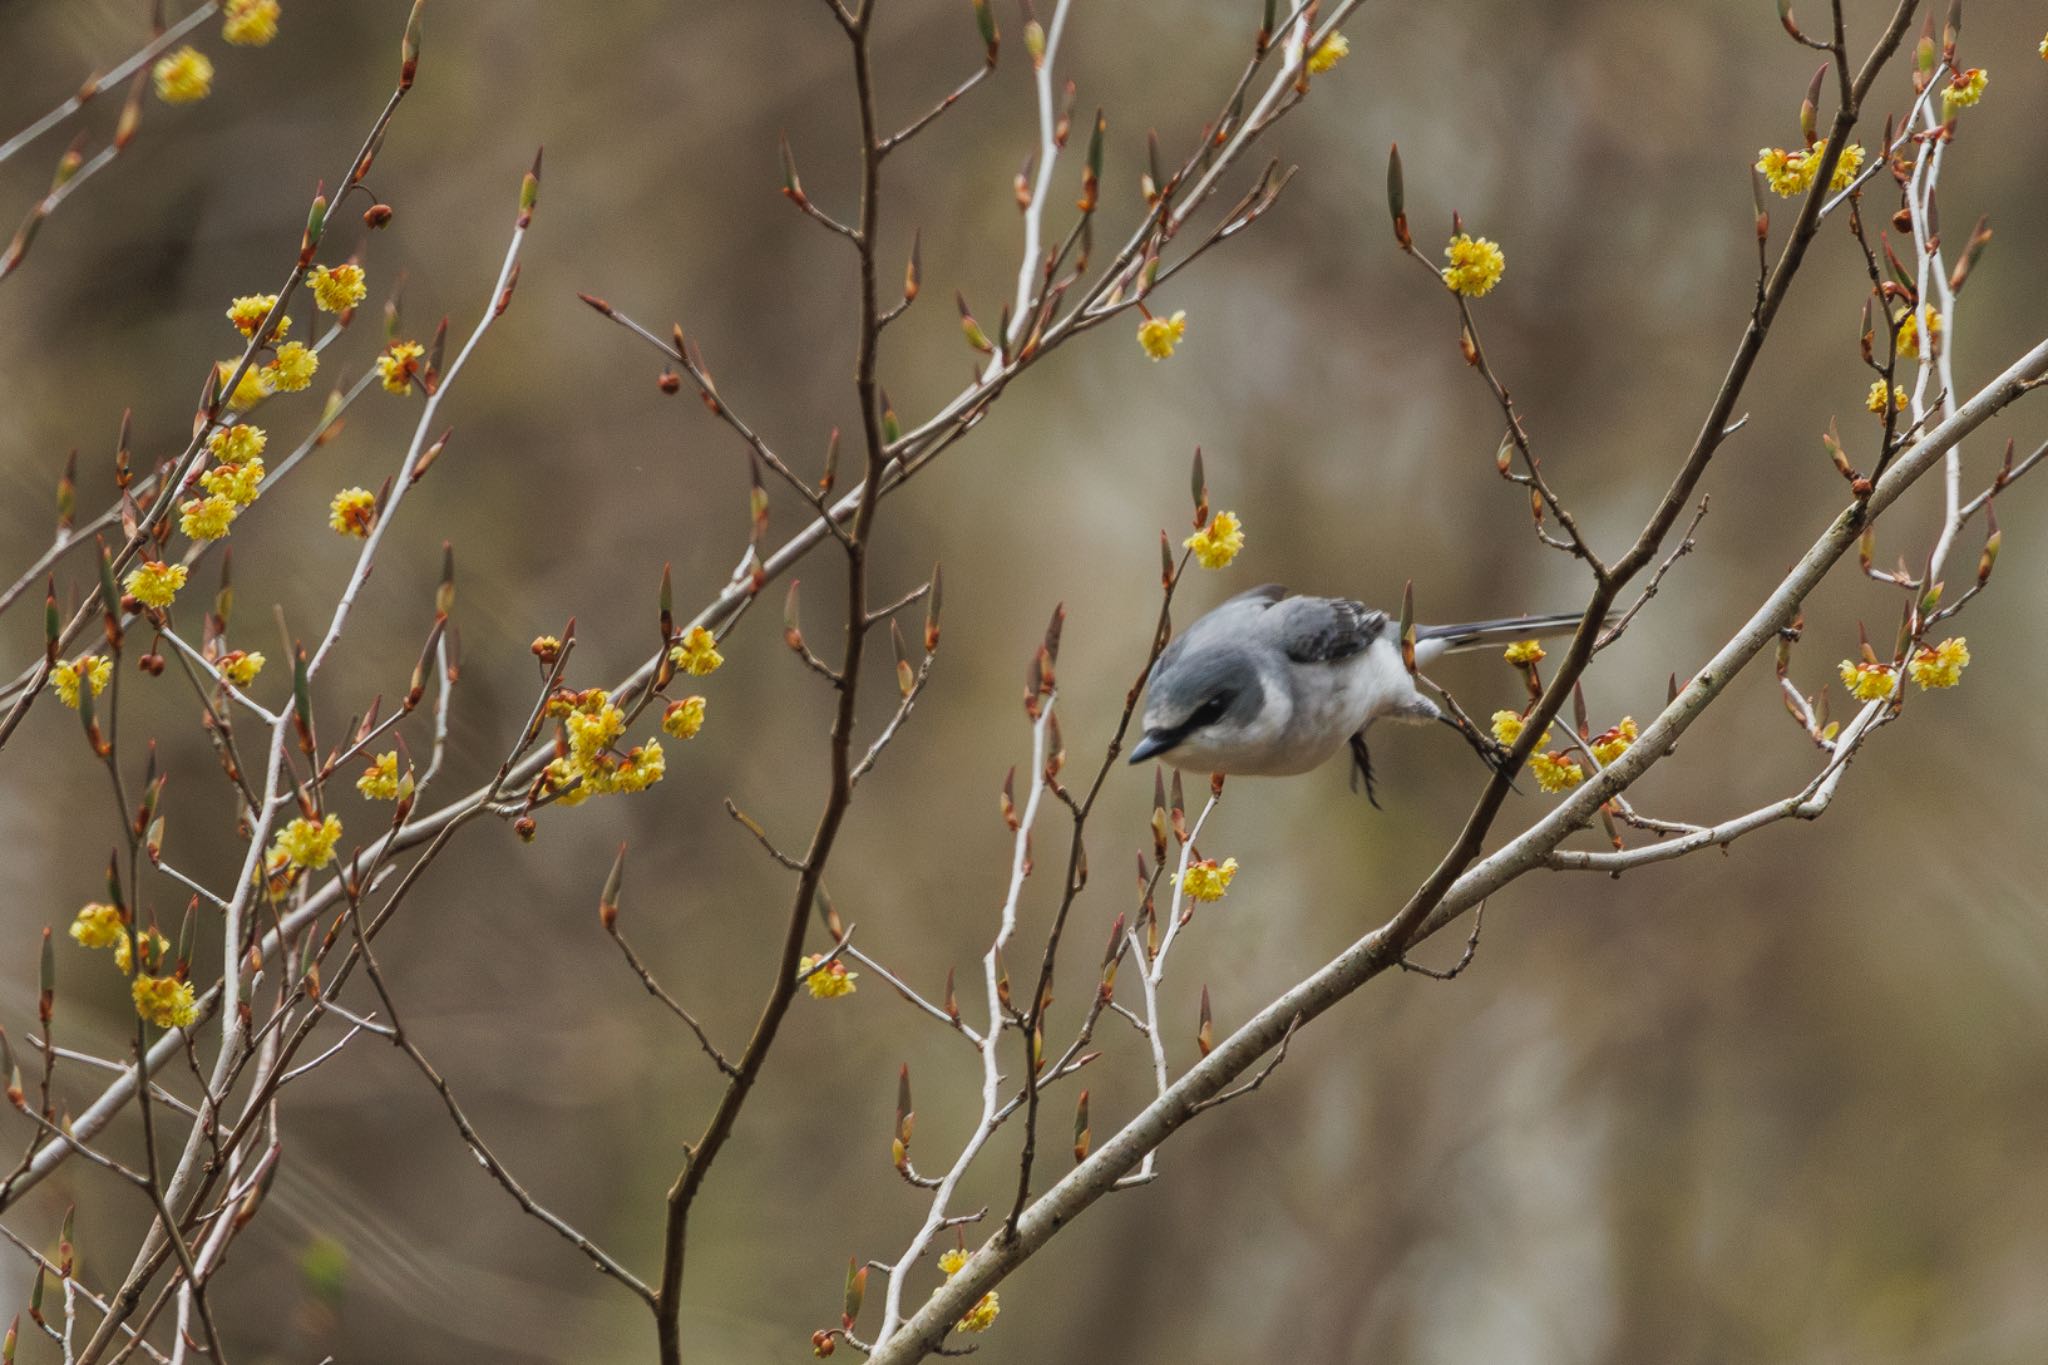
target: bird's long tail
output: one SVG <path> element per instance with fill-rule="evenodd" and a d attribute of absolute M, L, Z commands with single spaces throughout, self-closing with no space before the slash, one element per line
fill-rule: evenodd
<path fill-rule="evenodd" d="M 1583 613 L 1554 613 L 1452 625 L 1417 627 L 1417 660 L 1425 662 L 1444 653 L 1491 647 L 1522 639 L 1574 633 L 1583 619 Z"/>

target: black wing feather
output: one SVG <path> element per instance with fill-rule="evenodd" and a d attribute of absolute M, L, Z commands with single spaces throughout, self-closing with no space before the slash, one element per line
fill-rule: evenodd
<path fill-rule="evenodd" d="M 1323 598 L 1288 598 L 1288 618 L 1282 644 L 1289 659 L 1301 663 L 1319 663 L 1340 660 L 1362 652 L 1382 636 L 1389 624 L 1386 614 L 1354 600 Z"/>

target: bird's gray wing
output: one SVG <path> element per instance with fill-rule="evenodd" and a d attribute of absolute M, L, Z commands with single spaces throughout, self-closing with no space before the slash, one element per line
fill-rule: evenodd
<path fill-rule="evenodd" d="M 1278 630 L 1278 643 L 1289 659 L 1299 663 L 1320 663 L 1343 659 L 1362 652 L 1387 632 L 1390 623 L 1386 614 L 1349 599 L 1294 597 L 1279 603 L 1269 616 Z"/>

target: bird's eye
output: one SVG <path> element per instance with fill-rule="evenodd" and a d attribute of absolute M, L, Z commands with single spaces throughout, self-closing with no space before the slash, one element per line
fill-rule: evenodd
<path fill-rule="evenodd" d="M 1223 692 L 1211 697 L 1198 707 L 1191 719 L 1195 726 L 1205 726 L 1219 720 L 1234 700 L 1235 693 Z"/>

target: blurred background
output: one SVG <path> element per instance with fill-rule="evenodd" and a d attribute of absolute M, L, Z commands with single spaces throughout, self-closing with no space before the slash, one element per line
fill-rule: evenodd
<path fill-rule="evenodd" d="M 1383 978 L 1301 1036 L 1273 1083 L 1174 1139 L 1157 1184 L 1107 1200 L 1004 1285 L 989 1361 L 2037 1362 L 2048 1355 L 2048 936 L 2040 814 L 2044 489 L 2001 498 L 2005 557 L 1963 626 L 1976 659 L 1959 691 L 1912 696 L 1825 817 L 1620 880 L 1537 874 L 1495 899 L 1475 965 L 1454 984 Z M 891 597 L 945 562 L 945 639 L 930 690 L 859 796 L 828 885 L 863 947 L 931 993 L 957 963 L 969 1012 L 1009 856 L 995 790 L 1029 751 L 1018 682 L 1053 603 L 1068 603 L 1060 705 L 1072 764 L 1093 766 L 1156 610 L 1157 532 L 1185 535 L 1187 459 L 1201 444 L 1217 504 L 1242 514 L 1249 547 L 1227 572 L 1190 574 L 1182 617 L 1265 580 L 1394 604 L 1411 577 L 1424 620 L 1572 607 L 1585 588 L 1492 470 L 1497 411 L 1458 357 L 1452 305 L 1390 242 L 1382 191 L 1386 144 L 1401 143 L 1417 240 L 1436 252 L 1454 208 L 1508 254 L 1480 323 L 1553 480 L 1603 548 L 1633 536 L 1691 439 L 1746 319 L 1756 269 L 1746 168 L 1760 145 L 1789 143 L 1813 65 L 1763 2 L 1375 4 L 1348 25 L 1353 52 L 1259 150 L 1303 168 L 1274 211 L 1156 300 L 1189 316 L 1181 353 L 1155 365 L 1120 321 L 1054 354 L 880 515 L 876 594 Z M 577 302 L 579 289 L 697 338 L 726 398 L 801 469 L 816 469 L 832 425 L 853 426 L 854 255 L 781 200 L 775 138 L 786 129 L 810 196 L 851 215 L 853 106 L 843 40 L 821 6 L 442 0 L 429 12 L 422 70 L 370 178 L 397 218 L 364 245 L 372 298 L 320 377 L 360 375 L 381 342 L 377 306 L 401 276 L 404 331 L 468 330 L 498 269 L 521 172 L 544 142 L 546 182 L 516 301 L 444 404 L 456 438 L 405 507 L 324 688 L 325 727 L 403 688 L 429 619 L 442 539 L 456 545 L 463 658 L 444 797 L 487 777 L 530 704 L 533 637 L 577 616 L 576 684 L 607 683 L 646 654 L 665 560 L 684 604 L 715 594 L 745 543 L 744 451 L 694 400 L 658 392 L 653 352 Z M 509 1166 L 547 1203 L 652 1277 L 665 1190 L 717 1094 L 705 1059 L 629 975 L 592 911 L 616 842 L 632 841 L 623 923 L 664 983 L 737 1049 L 767 988 L 789 881 L 719 809 L 727 795 L 800 848 L 823 795 L 828 696 L 779 641 L 778 586 L 728 640 L 704 729 L 651 794 L 546 813 L 531 847 L 494 822 L 467 829 L 379 943 L 410 1025 Z M 224 49 L 210 100 L 147 113 L 129 154 L 63 206 L 0 299 L 0 578 L 47 545 L 64 452 L 81 450 L 80 509 L 104 507 L 123 407 L 143 466 L 182 447 L 206 363 L 231 351 L 225 304 L 282 276 L 316 180 L 336 181 L 388 92 L 409 0 L 287 4 L 273 46 Z M 647 1315 L 480 1173 L 417 1072 L 380 1042 L 361 1040 L 288 1094 L 283 1175 L 216 1292 L 237 1361 L 651 1360 Z M 896 1066 L 913 1069 L 920 1162 L 946 1165 L 977 1109 L 975 1057 L 868 977 L 851 1000 L 800 1000 L 694 1220 L 684 1330 L 698 1359 L 795 1360 L 836 1316 L 846 1258 L 897 1256 L 925 1209 L 888 1168 Z M 1377 737 L 1382 813 L 1349 792 L 1339 764 L 1297 780 L 1234 782 L 1204 844 L 1244 872 L 1179 947 L 1162 1003 L 1176 1069 L 1192 1061 L 1200 989 L 1226 1030 L 1393 911 L 1454 835 L 1483 777 L 1458 740 L 1434 728 Z M 1714 469 L 1700 546 L 1586 686 L 1595 727 L 1653 713 L 1830 520 L 1843 496 L 1817 436 L 1837 413 L 1858 456 L 1873 446 L 1856 346 L 1864 266 L 1844 226 L 1824 230 Z M 949 294 L 961 288 L 990 328 L 1013 286 L 1021 230 L 1009 182 L 1035 141 L 1019 11 L 1001 0 L 1002 69 L 888 166 L 884 261 L 922 229 L 926 295 L 886 337 L 882 377 L 908 424 L 932 412 L 970 373 Z M 2048 83 L 2038 5 L 1977 0 L 1961 51 L 1993 79 L 1948 156 L 1940 207 L 1952 246 L 1981 212 L 1997 230 L 1951 329 L 1967 390 L 2042 336 Z M 1129 230 L 1147 129 L 1176 157 L 1212 116 L 1247 54 L 1257 0 L 1131 6 L 1076 1 L 1058 67 L 1110 121 L 1104 224 Z M 68 713 L 42 704 L 0 759 L 0 1023 L 33 1032 L 36 934 L 96 896 L 114 824 Z M 269 605 L 314 634 L 356 553 L 323 525 L 329 496 L 395 469 L 414 410 L 379 390 L 233 534 L 241 642 L 279 654 Z M 1709 822 L 1798 789 L 1817 765 L 1764 668 L 1744 680 L 1637 794 L 1648 813 Z M 140 42 L 142 0 L 0 3 L 0 129 L 17 129 Z M 124 732 L 157 735 L 171 782 L 171 856 L 218 887 L 234 876 L 233 812 L 181 685 L 134 678 Z M 876 48 L 885 123 L 908 121 L 973 69 L 980 51 L 964 0 L 888 0 Z M 1150 774 L 1118 769 L 1098 819 L 1053 1029 L 1072 1029 L 1144 833 Z M 139 1231 L 139 1201 L 76 1160 L 7 1218 L 40 1243 L 77 1200 L 83 1275 L 117 1282 Z M 1810 602 L 1794 676 L 1819 689 L 1865 622 L 1888 641 L 1898 596 L 1847 571 Z M 63 943 L 59 1040 L 119 1055 L 131 1024 L 119 980 Z M 1098 1142 L 1145 1100 L 1143 1043 L 1110 1020 L 1090 1086 Z M 1440 671 L 1473 712 L 1519 703 L 1513 672 L 1485 656 Z M 46 186 L 63 134 L 0 168 L 0 216 L 21 213 Z M 1933 486 L 1882 523 L 1880 561 L 1927 553 Z M 2023 404 L 1966 447 L 1975 483 L 2043 420 Z M 1065 817 L 1049 811 L 1025 939 L 1051 914 Z M 800 569 L 822 649 L 837 570 L 824 553 Z M 1016 1134 L 1007 1132 L 964 1204 L 1008 1198 Z M 8 672 L 40 648 L 34 603 L 0 620 Z M 1068 1093 L 1050 1102 L 1043 1186 L 1065 1170 Z M 311 394 L 265 412 L 275 445 L 314 422 Z M 1911 98 L 1903 68 L 1880 83 L 1864 141 Z M 0 1320 L 24 1305 L 31 1277 L 18 1257 L 0 1275 Z M 1847 0 L 1859 55 L 1890 6 Z M 1080 147 L 1063 163 L 1048 223 L 1064 231 Z M 1534 820 L 1547 802 L 1526 781 L 1500 832 Z M 773 539 L 802 524 L 790 495 L 774 492 Z M 75 1065 L 59 1088 L 74 1109 L 98 1091 Z M 186 898 L 166 882 L 150 894 L 174 924 Z M 894 702 L 878 663 L 869 733 Z M 1464 927 L 1417 953 L 1447 964 Z M 85 119 L 100 146 L 119 98 Z"/>

